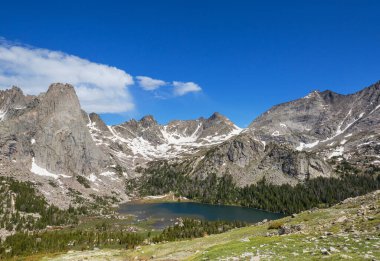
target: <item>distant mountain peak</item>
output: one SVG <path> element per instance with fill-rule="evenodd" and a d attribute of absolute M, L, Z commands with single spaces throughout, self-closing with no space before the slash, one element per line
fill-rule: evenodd
<path fill-rule="evenodd" d="M 314 90 L 312 91 L 307 95 L 303 98 L 307 99 L 312 98 L 319 96 L 320 92 L 319 90 Z"/>
<path fill-rule="evenodd" d="M 58 91 L 62 93 L 65 92 L 74 92 L 75 94 L 75 90 L 73 86 L 73 85 L 66 83 L 54 83 L 50 85 L 47 92 L 56 92 Z"/>
<path fill-rule="evenodd" d="M 108 131 L 108 128 L 101 118 L 97 113 L 90 113 L 88 116 L 90 120 L 90 124 L 94 125 L 96 125 L 92 127 L 95 127 L 100 130 L 104 131 Z"/>
<path fill-rule="evenodd" d="M 235 124 L 225 116 L 221 114 L 218 112 L 214 112 L 206 121 L 206 126 L 209 127 L 214 125 L 225 124 L 229 126 L 235 126 Z"/>
<path fill-rule="evenodd" d="M 17 86 L 13 85 L 11 89 L 11 90 L 15 92 L 19 92 L 23 94 L 23 92 L 21 88 Z"/>
<path fill-rule="evenodd" d="M 222 118 L 222 119 L 226 118 L 226 117 L 218 112 L 214 112 L 209 118 L 209 119 L 213 119 Z"/>
<path fill-rule="evenodd" d="M 157 122 L 152 115 L 147 115 L 143 117 L 142 117 L 139 122 L 141 123 L 143 127 L 149 127 L 153 125 L 157 125 L 158 124 Z"/>

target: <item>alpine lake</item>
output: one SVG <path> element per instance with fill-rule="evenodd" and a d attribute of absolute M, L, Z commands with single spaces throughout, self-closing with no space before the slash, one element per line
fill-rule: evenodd
<path fill-rule="evenodd" d="M 284 217 L 285 214 L 269 212 L 257 209 L 235 206 L 219 205 L 215 205 L 192 202 L 167 202 L 149 203 L 133 202 L 133 201 L 120 205 L 119 210 L 119 214 L 134 216 L 138 222 L 150 220 L 152 222 L 152 226 L 156 229 L 161 229 L 173 224 L 179 218 L 195 218 L 210 221 L 215 221 L 219 220 L 228 221 L 236 221 L 234 220 L 245 222 L 251 224 L 259 222 L 265 219 L 270 220 L 278 219 Z"/>

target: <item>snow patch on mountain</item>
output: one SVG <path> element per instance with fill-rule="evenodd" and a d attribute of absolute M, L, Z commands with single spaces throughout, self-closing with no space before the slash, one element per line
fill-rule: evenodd
<path fill-rule="evenodd" d="M 196 129 L 190 136 L 186 136 L 176 131 L 170 133 L 167 129 L 168 126 L 166 124 L 161 130 L 161 132 L 163 136 L 166 140 L 168 145 L 184 145 L 188 144 L 192 145 L 196 142 L 199 137 L 202 124 L 199 123 Z"/>
<path fill-rule="evenodd" d="M 218 144 L 227 140 L 239 134 L 244 130 L 240 128 L 235 125 L 234 124 L 234 128 L 230 133 L 221 135 L 209 136 L 201 139 L 208 142 L 209 144 L 207 145 L 213 145 Z"/>
<path fill-rule="evenodd" d="M 301 151 L 305 149 L 310 149 L 314 147 L 320 143 L 324 143 L 330 141 L 346 132 L 349 128 L 363 117 L 365 113 L 364 112 L 360 113 L 358 117 L 354 117 L 354 119 L 350 121 L 352 122 L 347 123 L 345 127 L 343 129 L 342 127 L 352 114 L 352 109 L 349 110 L 349 111 L 342 121 L 338 124 L 337 129 L 334 135 L 323 140 L 318 140 L 312 143 L 307 143 L 300 142 L 299 146 L 296 147 L 296 150 Z M 339 144 L 344 145 L 347 141 L 347 139 L 343 139 Z M 352 133 L 350 133 L 346 135 L 343 137 L 347 138 L 352 136 Z M 335 143 L 333 141 L 326 146 L 331 146 Z"/>
<path fill-rule="evenodd" d="M 347 119 L 351 116 L 352 112 L 352 109 L 350 109 L 348 113 L 338 126 L 337 129 L 336 133 L 333 136 L 326 139 L 321 142 L 325 142 L 333 139 L 338 136 L 342 134 L 354 124 L 364 116 L 364 112 L 363 112 L 356 118 L 355 118 L 342 129 L 343 124 L 345 123 Z"/>
<path fill-rule="evenodd" d="M 304 149 L 308 148 L 312 148 L 319 144 L 320 141 L 318 140 L 312 143 L 308 143 L 308 144 L 301 142 L 297 148 L 296 146 L 296 150 L 301 151 Z"/>
<path fill-rule="evenodd" d="M 342 146 L 338 147 L 334 148 L 336 149 L 327 157 L 330 159 L 333 157 L 336 157 L 343 156 L 344 151 L 344 147 Z"/>
<path fill-rule="evenodd" d="M 102 140 L 98 135 L 99 135 L 101 131 L 96 127 L 96 122 L 92 122 L 90 117 L 88 115 L 88 121 L 89 123 L 87 125 L 88 128 L 90 133 L 93 140 L 97 146 L 105 144 Z"/>
<path fill-rule="evenodd" d="M 30 170 L 33 173 L 37 175 L 42 176 L 50 177 L 56 179 L 57 179 L 60 177 L 66 178 L 70 178 L 72 177 L 67 175 L 61 174 L 55 174 L 50 172 L 44 168 L 43 168 L 39 166 L 35 163 L 35 159 L 33 156 L 32 161 L 32 166 Z"/>
<path fill-rule="evenodd" d="M 0 121 L 2 121 L 5 117 L 7 113 L 7 111 L 5 110 L 0 110 Z"/>
<path fill-rule="evenodd" d="M 196 150 L 202 147 L 214 145 L 221 143 L 241 133 L 244 130 L 233 124 L 233 129 L 229 133 L 211 136 L 201 137 L 203 125 L 199 123 L 193 133 L 186 135 L 186 129 L 180 132 L 177 129 L 169 130 L 168 125 L 160 126 L 160 131 L 164 140 L 159 144 L 155 144 L 141 137 L 125 138 L 115 129 L 115 126 L 107 126 L 113 136 L 108 137 L 110 140 L 124 144 L 131 150 L 134 156 L 139 156 L 147 160 L 150 160 L 162 158 L 171 158 L 180 156 L 181 154 L 192 153 Z M 118 151 L 118 155 L 122 158 L 130 158 L 132 156 Z M 89 128 L 93 128 L 93 126 L 88 124 Z"/>

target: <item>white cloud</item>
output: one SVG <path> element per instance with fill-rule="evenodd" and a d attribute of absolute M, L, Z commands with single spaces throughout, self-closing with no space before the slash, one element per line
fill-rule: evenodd
<path fill-rule="evenodd" d="M 122 70 L 107 65 L 95 63 L 78 57 L 61 52 L 44 49 L 40 49 L 0 42 L 0 89 L 8 88 L 14 85 L 20 87 L 28 94 L 38 94 L 47 90 L 49 85 L 54 82 L 58 82 L 69 83 L 74 85 L 82 106 L 87 112 L 112 113 L 131 111 L 134 107 L 133 99 L 129 92 L 128 87 L 134 83 L 132 76 Z"/>
<path fill-rule="evenodd" d="M 182 82 L 174 81 L 173 84 L 174 90 L 174 95 L 177 96 L 182 96 L 188 93 L 193 92 L 199 92 L 202 90 L 200 86 L 197 84 L 193 82 Z"/>
<path fill-rule="evenodd" d="M 155 90 L 162 86 L 167 85 L 167 83 L 166 82 L 161 80 L 155 79 L 145 76 L 136 76 L 136 78 L 138 81 L 138 83 L 144 90 L 151 91 Z"/>

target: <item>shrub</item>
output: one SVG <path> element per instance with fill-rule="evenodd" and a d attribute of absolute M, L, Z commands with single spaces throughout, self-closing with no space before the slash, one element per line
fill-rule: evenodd
<path fill-rule="evenodd" d="M 90 185 L 88 180 L 82 176 L 77 176 L 76 178 L 78 182 L 84 186 L 86 188 L 90 188 Z"/>
<path fill-rule="evenodd" d="M 268 229 L 278 229 L 284 225 L 284 222 L 282 221 L 277 220 L 270 222 L 270 223 L 268 227 Z"/>

